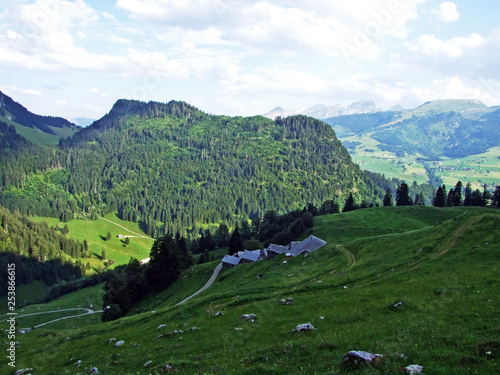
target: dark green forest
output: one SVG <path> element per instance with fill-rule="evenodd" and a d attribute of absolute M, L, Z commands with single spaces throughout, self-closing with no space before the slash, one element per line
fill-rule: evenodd
<path fill-rule="evenodd" d="M 298 116 L 273 121 L 259 116 L 247 118 L 208 115 L 183 102 L 155 103 L 119 100 L 108 115 L 68 139 L 61 140 L 58 148 L 37 145 L 22 139 L 6 124 L 1 125 L 0 204 L 21 214 L 57 217 L 64 221 L 83 216 L 93 219 L 116 210 L 122 219 L 141 223 L 148 234 L 158 238 L 166 233 L 184 232 L 196 223 L 213 223 L 224 222 L 232 228 L 240 219 L 262 217 L 269 209 L 281 214 L 303 207 L 309 203 L 319 206 L 327 199 L 344 200 L 352 190 L 360 202 L 380 203 L 385 192 L 384 178 L 372 179 L 356 166 L 329 126 L 313 118 Z"/>

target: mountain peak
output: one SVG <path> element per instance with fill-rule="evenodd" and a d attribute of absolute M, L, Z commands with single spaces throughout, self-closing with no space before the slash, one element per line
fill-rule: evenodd
<path fill-rule="evenodd" d="M 306 109 L 302 108 L 294 111 L 288 110 L 281 107 L 277 107 L 262 116 L 273 119 L 278 116 L 286 117 L 299 114 L 309 116 L 320 120 L 333 117 L 344 115 L 357 114 L 372 113 L 381 111 L 381 109 L 376 107 L 374 101 L 357 101 L 344 108 L 339 104 L 332 105 L 316 104 Z"/>

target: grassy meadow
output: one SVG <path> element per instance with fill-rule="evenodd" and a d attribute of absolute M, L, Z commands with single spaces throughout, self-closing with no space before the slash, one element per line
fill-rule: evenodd
<path fill-rule="evenodd" d="M 160 374 L 173 372 L 193 374 L 399 374 L 406 365 L 417 364 L 423 366 L 425 374 L 498 374 L 500 367 L 500 328 L 498 318 L 500 311 L 500 232 L 500 211 L 480 208 L 381 207 L 318 217 L 310 233 L 328 241 L 327 245 L 308 256 L 286 259 L 282 256 L 222 271 L 214 284 L 204 292 L 182 305 L 175 305 L 205 284 L 218 262 L 197 265 L 185 271 L 173 286 L 157 295 L 149 296 L 133 309 L 133 314 L 113 322 L 82 325 L 78 328 L 46 325 L 27 335 L 18 335 L 17 368 L 32 367 L 37 374 L 87 374 L 94 365 L 101 374 Z M 349 350 L 363 350 L 384 355 L 383 359 L 374 365 L 349 366 L 341 359 Z M 51 302 L 42 307 L 48 309 L 89 302 L 88 293 L 100 294 L 97 286 L 91 291 L 83 290 Z M 310 322 L 316 329 L 304 332 L 292 332 L 298 324 Z M 240 319 L 242 314 L 257 314 L 254 321 Z M 295 304 L 283 305 L 280 301 L 292 296 Z M 110 338 L 126 341 L 124 345 L 116 347 Z M 75 366 L 77 359 L 82 361 L 80 367 Z"/>
<path fill-rule="evenodd" d="M 69 232 L 68 237 L 81 241 L 88 240 L 89 248 L 94 256 L 90 259 L 83 259 L 84 262 L 90 261 L 92 268 L 105 265 L 101 258 L 103 249 L 105 252 L 106 260 L 113 259 L 114 263 L 111 268 L 121 264 L 126 264 L 133 257 L 139 260 L 149 257 L 149 254 L 154 241 L 140 229 L 139 224 L 122 220 L 117 217 L 116 213 L 111 213 L 100 219 L 96 220 L 74 219 L 66 223 L 60 222 L 59 219 L 43 217 L 32 217 L 29 219 L 37 222 L 46 221 L 49 226 L 61 228 L 68 224 Z M 125 238 L 118 238 L 118 234 L 130 236 L 130 243 L 125 246 Z M 111 234 L 111 239 L 106 242 L 106 236 L 109 230 Z"/>

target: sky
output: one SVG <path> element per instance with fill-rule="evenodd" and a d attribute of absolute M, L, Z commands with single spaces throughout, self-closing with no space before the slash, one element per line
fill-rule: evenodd
<path fill-rule="evenodd" d="M 319 104 L 344 106 L 356 101 L 371 100 L 384 110 L 396 105 L 413 108 L 429 100 L 446 99 L 479 99 L 489 106 L 500 105 L 500 2 L 496 0 L 465 0 L 447 1 L 423 0 L 275 0 L 3 0 L 0 5 L 0 90 L 35 113 L 74 119 L 80 117 L 97 119 L 108 113 L 118 98 L 165 102 L 182 99 L 207 113 L 248 116 L 265 113 L 278 106 L 293 110 Z"/>

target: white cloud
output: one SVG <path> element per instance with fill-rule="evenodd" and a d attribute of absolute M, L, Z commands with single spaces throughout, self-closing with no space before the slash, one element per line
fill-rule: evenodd
<path fill-rule="evenodd" d="M 9 91 L 31 96 L 38 97 L 43 97 L 42 93 L 40 91 L 32 89 L 23 89 L 16 86 L 2 86 L 2 91 Z"/>
<path fill-rule="evenodd" d="M 445 2 L 440 4 L 438 8 L 432 10 L 433 15 L 439 20 L 443 22 L 452 22 L 456 21 L 460 18 L 460 14 L 457 8 L 457 5 L 453 2 Z"/>
<path fill-rule="evenodd" d="M 441 79 L 432 81 L 427 87 L 414 87 L 409 91 L 422 102 L 426 101 L 444 99 L 475 99 L 480 100 L 487 105 L 497 105 L 499 98 L 492 95 L 492 93 L 487 90 L 486 86 L 480 85 L 469 86 L 464 83 L 460 77 L 453 77 L 449 79 Z"/>
<path fill-rule="evenodd" d="M 478 34 L 474 33 L 467 37 L 457 37 L 446 41 L 438 38 L 434 35 L 427 34 L 420 36 L 418 40 L 414 42 L 406 42 L 405 44 L 408 50 L 416 53 L 431 56 L 442 56 L 442 55 L 454 58 L 463 56 L 466 50 L 474 49 L 483 45 L 486 40 Z"/>

